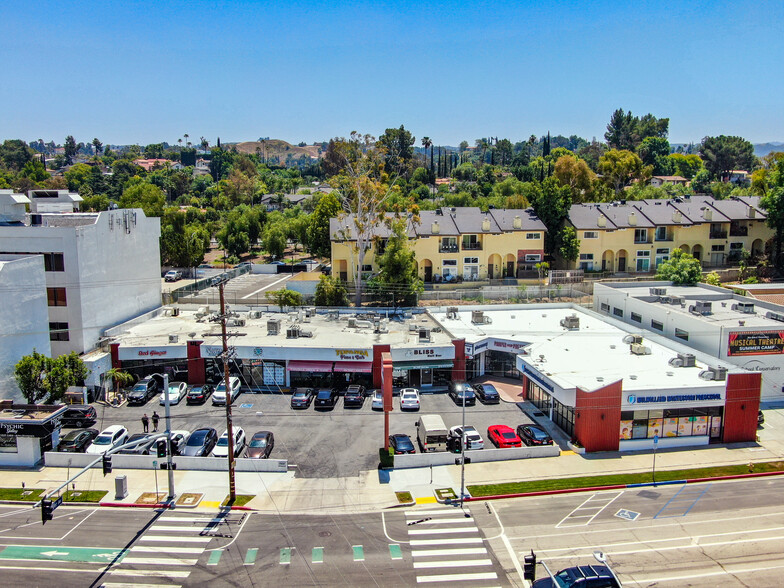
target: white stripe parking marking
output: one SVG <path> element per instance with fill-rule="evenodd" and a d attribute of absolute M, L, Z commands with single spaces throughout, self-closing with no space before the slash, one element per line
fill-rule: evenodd
<path fill-rule="evenodd" d="M 128 583 L 123 583 L 107 582 L 101 584 L 99 588 L 161 588 L 162 584 L 150 584 Z M 166 585 L 166 588 L 181 588 L 181 585 Z"/>
<path fill-rule="evenodd" d="M 196 543 L 200 542 L 205 543 L 209 542 L 212 538 L 210 537 L 187 537 L 165 536 L 148 535 L 150 536 L 142 536 L 138 541 L 167 542 Z"/>
<path fill-rule="evenodd" d="M 163 551 L 166 553 L 200 554 L 204 552 L 204 547 L 190 547 L 168 546 L 164 548 L 156 546 L 133 546 L 130 550 L 131 552 L 146 553 L 154 553 L 159 554 Z"/>
<path fill-rule="evenodd" d="M 194 532 L 199 533 L 204 531 L 204 528 L 200 526 L 194 527 L 183 527 L 160 525 L 153 525 L 151 528 L 152 531 L 159 532 L 161 531 L 166 532 Z"/>
<path fill-rule="evenodd" d="M 414 562 L 412 566 L 416 569 L 425 568 L 450 568 L 492 565 L 492 561 L 489 559 L 480 559 L 476 560 L 462 560 L 440 561 L 426 561 Z"/>
<path fill-rule="evenodd" d="M 168 570 L 164 571 L 154 570 L 128 570 L 116 569 L 106 572 L 109 574 L 119 576 L 142 576 L 168 578 L 186 578 L 190 575 L 191 571 L 178 571 Z"/>
<path fill-rule="evenodd" d="M 559 528 L 575 526 L 586 526 L 597 516 L 614 501 L 622 495 L 625 491 L 620 491 L 615 493 L 611 498 L 607 495 L 602 495 L 594 494 L 588 498 L 559 522 L 555 527 Z M 585 522 L 578 523 L 573 525 L 563 524 L 570 519 L 579 518 L 585 518 L 585 515 L 575 515 L 576 511 L 597 508 L 592 506 L 585 506 L 586 504 L 594 499 L 598 499 L 593 502 L 607 502 Z"/>
<path fill-rule="evenodd" d="M 223 517 L 199 517 L 187 518 L 179 516 L 163 516 L 158 518 L 156 522 L 172 522 L 195 523 L 209 523 L 225 521 L 226 519 Z"/>
<path fill-rule="evenodd" d="M 698 574 L 679 576 L 634 580 L 624 580 L 624 585 L 632 584 L 643 585 L 647 586 L 660 583 L 685 580 L 724 575 L 730 576 L 745 573 L 754 573 L 775 570 L 784 568 L 784 565 L 780 566 L 754 567 L 747 569 L 736 569 L 726 565 L 724 570 L 712 572 L 703 572 Z"/>
<path fill-rule="evenodd" d="M 122 560 L 122 565 L 196 565 L 198 559 L 170 558 L 150 558 L 125 556 Z"/>
<path fill-rule="evenodd" d="M 459 528 L 441 529 L 411 529 L 408 531 L 409 535 L 441 534 L 450 534 L 463 533 L 478 532 L 478 529 L 475 525 L 470 527 Z"/>
<path fill-rule="evenodd" d="M 53 572 L 86 572 L 94 574 L 102 572 L 104 568 L 62 568 L 42 567 L 38 566 L 34 567 L 22 566 L 8 566 L 0 564 L 0 570 L 22 570 L 40 572 L 44 572 L 48 571 Z M 26 560 L 29 561 L 34 561 L 40 564 L 42 560 Z M 12 560 L 16 562 L 21 560 Z"/>
<path fill-rule="evenodd" d="M 241 298 L 243 300 L 251 297 L 275 285 L 292 277 L 291 275 L 288 275 L 257 290 L 246 295 Z"/>
<path fill-rule="evenodd" d="M 475 548 L 464 548 L 446 549 L 424 550 L 412 550 L 411 553 L 412 557 L 435 556 L 458 555 L 487 554 L 487 549 L 483 547 L 477 547 Z"/>
<path fill-rule="evenodd" d="M 474 580 L 488 580 L 497 578 L 497 574 L 493 572 L 485 572 L 483 573 L 451 574 L 444 575 L 424 576 L 417 576 L 417 583 L 423 583 L 448 582 Z"/>
<path fill-rule="evenodd" d="M 478 537 L 479 538 L 455 538 L 433 539 L 428 539 L 410 540 L 410 547 L 421 546 L 441 545 L 456 544 L 470 544 L 483 543 L 483 539 Z"/>

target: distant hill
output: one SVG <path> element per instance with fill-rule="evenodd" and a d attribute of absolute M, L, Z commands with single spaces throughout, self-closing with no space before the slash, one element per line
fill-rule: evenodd
<path fill-rule="evenodd" d="M 279 158 L 280 162 L 285 162 L 289 155 L 293 158 L 299 158 L 304 155 L 318 159 L 320 156 L 319 152 L 321 145 L 308 145 L 301 147 L 291 144 L 283 140 L 268 139 L 264 142 L 252 141 L 229 144 L 228 145 L 236 146 L 237 150 L 243 153 L 254 154 L 259 153 L 261 157 L 265 157 L 268 159 Z"/>
<path fill-rule="evenodd" d="M 772 152 L 779 151 L 784 151 L 784 142 L 771 142 L 767 143 L 759 144 L 754 144 L 754 154 L 758 157 L 762 157 Z"/>

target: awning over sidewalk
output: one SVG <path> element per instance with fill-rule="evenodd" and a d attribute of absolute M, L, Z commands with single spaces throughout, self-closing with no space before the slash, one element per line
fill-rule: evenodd
<path fill-rule="evenodd" d="M 334 372 L 342 372 L 371 373 L 372 371 L 372 362 L 357 362 L 339 361 L 334 363 Z"/>
<path fill-rule="evenodd" d="M 288 360 L 287 371 L 308 372 L 332 372 L 333 364 L 336 362 L 326 361 L 314 361 Z"/>
<path fill-rule="evenodd" d="M 437 361 L 422 361 L 421 362 L 415 361 L 410 362 L 402 361 L 393 363 L 393 370 L 404 371 L 418 369 L 450 369 L 454 366 L 452 360 L 447 360 Z"/>

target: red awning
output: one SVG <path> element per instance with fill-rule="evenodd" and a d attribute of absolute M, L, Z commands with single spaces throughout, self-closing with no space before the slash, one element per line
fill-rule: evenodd
<path fill-rule="evenodd" d="M 339 361 L 334 363 L 334 372 L 347 372 L 368 373 L 372 373 L 372 362 L 359 362 Z"/>
<path fill-rule="evenodd" d="M 328 361 L 312 361 L 290 360 L 287 366 L 288 371 L 315 372 L 332 372 L 332 367 L 334 362 Z"/>

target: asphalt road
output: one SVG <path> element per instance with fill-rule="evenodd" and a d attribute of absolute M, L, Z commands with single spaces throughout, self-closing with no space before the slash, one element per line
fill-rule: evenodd
<path fill-rule="evenodd" d="M 243 274 L 228 281 L 224 287 L 224 292 L 227 303 L 233 305 L 256 306 L 269 304 L 265 294 L 269 291 L 280 289 L 284 287 L 286 281 L 291 278 L 293 274 Z M 208 287 L 193 295 L 180 298 L 179 303 L 184 304 L 213 305 L 217 308 L 219 304 L 219 293 L 217 287 Z"/>
<path fill-rule="evenodd" d="M 305 410 L 291 410 L 289 394 L 261 394 L 241 393 L 232 406 L 233 424 L 244 428 L 247 437 L 260 430 L 271 430 L 275 436 L 275 447 L 270 457 L 288 459 L 300 476 L 326 478 L 358 476 L 360 472 L 375 469 L 378 463 L 378 448 L 382 446 L 384 433 L 383 412 L 372 410 L 370 397 L 361 409 L 344 408 L 342 397 L 332 411 L 316 411 L 313 406 Z M 390 416 L 390 433 L 405 433 L 415 439 L 415 424 L 421 414 L 436 413 L 441 415 L 448 428 L 462 423 L 462 408 L 456 405 L 447 394 L 422 394 L 422 409 L 418 412 L 400 412 L 399 399 L 395 397 L 395 410 Z M 225 407 L 214 407 L 209 399 L 205 404 L 188 406 L 184 401 L 171 408 L 172 430 L 183 429 L 190 431 L 207 426 L 214 427 L 220 435 L 226 428 Z M 155 398 L 143 406 L 126 406 L 115 408 L 95 404 L 100 420 L 92 427 L 101 429 L 114 424 L 124 425 L 133 433 L 142 432 L 141 416 L 156 411 L 161 415 L 160 430 L 165 430 L 163 418 L 164 409 Z M 506 424 L 513 427 L 531 420 L 514 404 L 483 405 L 479 403 L 473 407 L 466 407 L 466 424 L 473 425 L 485 438 L 487 427 L 493 424 Z"/>

